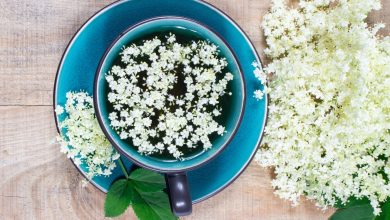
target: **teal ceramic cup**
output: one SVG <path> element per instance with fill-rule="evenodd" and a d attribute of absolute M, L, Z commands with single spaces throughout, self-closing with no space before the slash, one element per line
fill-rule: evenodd
<path fill-rule="evenodd" d="M 245 96 L 245 87 L 244 78 L 239 64 L 232 51 L 222 38 L 206 26 L 195 21 L 180 17 L 157 17 L 152 19 L 146 20 L 131 27 L 117 38 L 106 51 L 101 60 L 95 76 L 94 89 L 94 104 L 97 118 L 103 131 L 113 146 L 123 155 L 127 157 L 136 164 L 142 167 L 165 174 L 170 202 L 173 213 L 178 216 L 191 214 L 192 206 L 186 174 L 187 171 L 191 170 L 203 165 L 214 158 L 227 146 L 234 135 L 241 122 L 244 110 Z M 225 128 L 226 132 L 223 136 L 219 136 L 212 139 L 212 148 L 206 151 L 202 151 L 194 155 L 184 156 L 183 160 L 173 160 L 144 155 L 142 155 L 133 147 L 129 141 L 121 139 L 117 133 L 111 128 L 108 116 L 110 112 L 109 104 L 107 100 L 107 96 L 109 89 L 105 76 L 114 64 L 123 48 L 125 46 L 157 32 L 163 32 L 182 33 L 186 35 L 209 41 L 218 46 L 221 56 L 225 57 L 228 63 L 227 70 L 233 74 L 233 80 L 229 82 L 228 90 L 233 94 L 226 99 L 222 101 L 222 124 Z"/>

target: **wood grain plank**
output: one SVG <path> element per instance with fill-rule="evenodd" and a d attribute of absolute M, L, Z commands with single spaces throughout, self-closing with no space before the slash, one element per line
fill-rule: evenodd
<path fill-rule="evenodd" d="M 0 219 L 55 219 L 59 216 L 63 219 L 103 219 L 103 212 L 104 194 L 90 185 L 84 189 L 81 185 L 82 177 L 68 159 L 59 152 L 59 146 L 51 144 L 56 136 L 56 132 L 52 108 L 47 106 L 17 106 L 13 107 L 0 107 L 0 177 Z M 271 178 L 271 171 L 252 164 L 237 181 L 216 196 L 194 206 L 193 215 L 184 219 L 265 219 L 269 220 L 286 219 L 325 219 L 332 211 L 325 212 L 319 211 L 312 203 L 305 201 L 298 207 L 292 208 L 289 202 L 283 201 L 274 195 L 270 184 Z M 131 209 L 119 219 L 135 219 Z"/>
<path fill-rule="evenodd" d="M 103 219 L 103 212 L 104 194 L 91 185 L 85 188 L 81 186 L 82 177 L 67 157 L 60 153 L 57 145 L 51 144 L 56 135 L 56 130 L 51 107 L 0 107 L 0 177 L 0 219 Z M 135 219 L 131 212 L 119 219 Z"/>
<path fill-rule="evenodd" d="M 28 0 L 0 0 L 0 25 L 3 29 L 0 33 L 0 202 L 0 220 L 7 219 L 104 219 L 103 212 L 104 194 L 93 187 L 82 188 L 80 182 L 82 178 L 69 160 L 59 152 L 58 147 L 50 144 L 56 135 L 51 106 L 53 81 L 58 63 L 67 43 L 75 32 L 90 16 L 114 0 L 55 0 L 32 1 Z M 239 179 L 225 190 L 216 196 L 195 206 L 193 215 L 183 219 L 268 219 L 272 220 L 299 219 L 326 219 L 333 211 L 323 212 L 317 209 L 311 202 L 303 201 L 300 206 L 292 208 L 289 202 L 283 201 L 274 195 L 270 187 L 271 171 L 260 167 L 252 163 Z M 211 2 L 237 21 L 252 40 L 263 58 L 264 39 L 259 28 L 261 18 L 269 8 L 270 0 L 212 0 Z M 369 23 L 380 21 L 390 24 L 390 0 L 382 0 L 384 9 L 370 14 Z M 126 214 L 118 219 L 135 219 L 133 212 L 129 209 Z M 379 33 L 386 35 L 390 32 L 388 27 Z"/>
<path fill-rule="evenodd" d="M 73 35 L 84 22 L 97 11 L 106 5 L 114 1 L 56 0 L 42 0 L 38 1 L 24 0 L 0 0 L 0 25 L 2 28 L 0 35 L 0 105 L 49 105 L 52 101 L 52 93 L 55 75 L 60 59 L 65 48 Z"/>

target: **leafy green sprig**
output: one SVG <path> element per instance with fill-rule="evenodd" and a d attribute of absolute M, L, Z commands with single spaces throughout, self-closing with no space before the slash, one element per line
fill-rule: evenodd
<path fill-rule="evenodd" d="M 106 217 L 115 217 L 120 215 L 126 211 L 129 206 L 132 206 L 134 212 L 139 220 L 174 220 L 178 218 L 171 212 L 168 195 L 163 191 L 166 186 L 165 180 L 163 176 L 157 173 L 141 168 L 136 169 L 129 174 L 128 173 L 121 159 L 119 159 L 118 162 L 124 174 L 125 178 L 116 180 L 110 187 L 106 197 L 104 209 Z"/>
<path fill-rule="evenodd" d="M 347 204 L 343 205 L 338 204 L 334 207 L 339 209 L 328 219 L 330 220 L 390 220 L 390 198 L 385 203 L 381 204 L 380 209 L 381 207 L 381 212 L 379 216 L 374 216 L 373 208 L 368 199 L 366 198 L 361 199 L 351 198 Z"/>

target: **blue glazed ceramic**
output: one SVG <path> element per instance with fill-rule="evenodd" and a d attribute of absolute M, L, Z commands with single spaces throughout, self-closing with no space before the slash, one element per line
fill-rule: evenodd
<path fill-rule="evenodd" d="M 223 40 L 202 24 L 183 18 L 182 17 L 160 17 L 144 21 L 131 27 L 117 39 L 113 43 L 106 52 L 101 61 L 95 77 L 94 92 L 94 104 L 97 117 L 104 132 L 116 149 L 124 155 L 128 157 L 138 165 L 153 170 L 161 172 L 181 172 L 196 168 L 215 157 L 230 141 L 239 125 L 244 110 L 245 92 L 244 80 L 235 57 Z M 110 126 L 108 103 L 107 104 L 108 86 L 105 76 L 111 69 L 124 46 L 131 44 L 136 40 L 148 35 L 162 31 L 167 32 L 182 32 L 182 34 L 192 35 L 209 41 L 218 46 L 220 52 L 226 59 L 228 63 L 227 69 L 233 74 L 234 78 L 232 82 L 230 82 L 232 95 L 229 99 L 229 103 L 226 118 L 227 118 L 225 126 L 226 132 L 223 136 L 219 136 L 212 141 L 213 146 L 210 150 L 188 157 L 183 160 L 173 160 L 159 159 L 152 157 L 139 154 L 134 147 L 129 144 L 126 140 L 122 140 L 116 132 Z"/>
<path fill-rule="evenodd" d="M 245 109 L 241 124 L 232 140 L 222 153 L 210 162 L 188 173 L 189 183 L 191 190 L 191 195 L 193 203 L 204 200 L 214 195 L 229 185 L 240 175 L 250 162 L 260 142 L 266 121 L 267 111 L 267 98 L 257 102 L 253 97 L 253 92 L 257 89 L 262 89 L 253 74 L 252 61 L 260 62 L 257 53 L 246 35 L 229 17 L 214 7 L 202 1 L 192 0 L 125 0 L 116 2 L 108 6 L 89 19 L 81 28 L 70 42 L 65 52 L 58 69 L 54 91 L 54 105 L 64 105 L 66 101 L 66 92 L 83 90 L 93 94 L 93 82 L 99 62 L 104 53 L 113 41 L 130 26 L 134 25 L 146 19 L 164 16 L 177 16 L 184 17 L 206 24 L 209 28 L 223 37 L 236 55 L 245 79 L 246 95 Z M 121 170 L 118 166 L 109 178 L 99 177 L 92 179 L 90 182 L 105 193 L 113 181 L 122 176 Z M 123 157 L 128 168 L 133 167 L 130 161 Z M 85 164 L 79 167 L 80 172 L 84 173 L 86 169 Z M 55 117 L 59 122 L 64 119 Z"/>

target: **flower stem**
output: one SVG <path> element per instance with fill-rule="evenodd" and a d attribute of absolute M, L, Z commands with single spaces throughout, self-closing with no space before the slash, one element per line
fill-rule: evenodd
<path fill-rule="evenodd" d="M 123 172 L 123 173 L 128 180 L 129 177 L 128 173 L 121 158 L 119 158 L 118 161 L 119 164 Z"/>

